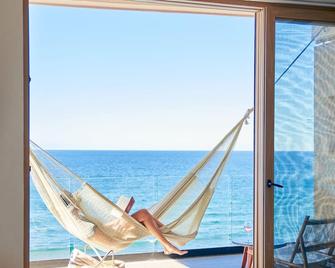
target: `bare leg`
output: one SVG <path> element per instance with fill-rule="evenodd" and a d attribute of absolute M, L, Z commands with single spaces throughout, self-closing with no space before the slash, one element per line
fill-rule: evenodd
<path fill-rule="evenodd" d="M 163 245 L 165 254 L 174 254 L 183 255 L 188 253 L 188 251 L 186 251 L 180 250 L 170 243 L 162 234 L 162 233 L 159 228 L 159 225 L 163 226 L 163 224 L 161 223 L 152 216 L 146 209 L 142 209 L 133 214 L 132 217 L 134 218 L 145 226 L 153 236 L 157 238 L 159 242 Z"/>
<path fill-rule="evenodd" d="M 162 223 L 157 219 L 153 217 L 152 217 L 159 228 L 163 227 L 165 225 Z M 150 213 L 149 214 L 152 216 Z"/>
<path fill-rule="evenodd" d="M 144 209 L 143 209 L 141 210 L 140 210 L 133 214 L 132 216 L 133 218 L 135 214 L 136 216 L 136 214 L 141 212 L 142 213 L 147 213 L 149 216 L 150 218 L 150 215 L 160 229 L 162 227 L 165 225 L 159 221 L 159 220 L 152 216 L 152 215 L 148 210 Z"/>

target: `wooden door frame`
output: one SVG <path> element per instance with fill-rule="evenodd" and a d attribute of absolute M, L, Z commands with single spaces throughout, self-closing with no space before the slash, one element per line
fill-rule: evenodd
<path fill-rule="evenodd" d="M 29 255 L 29 67 L 28 63 L 26 73 L 26 92 L 25 96 L 26 110 L 25 123 L 26 127 L 25 146 L 25 158 L 26 162 L 25 171 L 25 177 L 24 181 L 25 187 L 25 225 L 25 248 L 24 252 L 25 254 L 24 258 L 25 262 L 24 268 L 28 268 L 30 264 L 29 261 L 30 256 Z M 239 0 L 201 0 L 198 2 L 209 3 L 213 3 L 222 5 L 222 7 L 242 9 L 249 11 L 251 16 L 255 16 L 256 21 L 256 14 L 264 14 L 267 4 L 263 3 L 243 1 Z M 28 18 L 26 21 L 27 25 L 25 26 L 27 30 L 27 34 L 25 37 L 26 42 L 27 62 L 28 60 L 28 37 Z M 28 11 L 28 0 L 24 0 L 26 5 L 26 10 Z M 236 16 L 240 15 L 237 10 Z M 169 12 L 164 10 L 163 12 Z M 258 114 L 256 110 L 255 114 Z M 28 12 L 27 13 L 27 19 L 28 17 Z M 263 23 L 259 23 L 259 25 Z M 263 54 L 260 55 L 264 56 Z M 257 118 L 257 116 L 254 117 Z"/>
<path fill-rule="evenodd" d="M 271 82 L 273 74 L 272 63 L 273 39 L 273 27 L 269 20 L 271 9 L 269 6 L 256 13 L 255 38 L 255 92 L 254 96 L 255 100 L 254 149 L 254 242 L 254 267 L 265 268 L 269 267 L 271 260 L 267 258 L 268 254 L 274 255 L 271 251 L 273 238 L 273 228 L 270 228 L 269 223 L 267 219 L 273 218 L 273 196 L 272 192 L 268 191 L 266 187 L 266 180 L 270 175 L 272 170 L 267 167 L 273 164 L 271 148 L 271 141 L 274 140 L 268 137 L 269 133 L 271 136 L 272 122 L 272 109 L 273 90 L 271 90 Z"/>
<path fill-rule="evenodd" d="M 255 124 L 256 132 L 255 136 L 256 140 L 256 152 L 260 153 L 255 155 L 255 216 L 255 222 L 256 226 L 255 235 L 255 257 L 257 258 L 255 267 L 260 267 L 265 268 L 274 266 L 273 248 L 274 242 L 274 197 L 273 188 L 268 188 L 266 184 L 268 178 L 274 180 L 274 118 L 275 96 L 274 92 L 275 88 L 274 82 L 275 76 L 275 24 L 277 19 L 281 19 L 301 21 L 335 23 L 335 8 L 330 7 L 302 6 L 277 5 L 277 6 L 271 5 L 267 7 L 264 22 L 265 29 L 264 34 L 265 49 L 263 78 L 264 88 L 261 86 L 256 87 L 260 92 L 255 94 L 258 98 L 259 104 L 254 106 L 260 110 L 258 123 L 261 125 Z M 256 68 L 260 66 L 256 64 Z M 261 69 L 258 73 L 262 73 Z"/>

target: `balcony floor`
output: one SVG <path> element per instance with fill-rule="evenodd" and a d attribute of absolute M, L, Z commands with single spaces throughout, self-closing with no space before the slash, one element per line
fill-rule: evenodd
<path fill-rule="evenodd" d="M 213 268 L 217 267 L 222 268 L 240 268 L 241 264 L 242 254 L 232 254 L 230 255 L 220 255 L 200 257 L 194 257 L 182 258 L 174 259 L 169 257 L 149 258 L 139 260 L 126 259 L 126 268 L 186 268 Z M 66 259 L 61 261 L 39 261 L 30 263 L 30 268 L 67 268 L 67 263 Z M 122 257 L 120 258 L 117 257 L 117 259 L 123 259 Z M 107 265 L 110 261 L 106 261 Z"/>
<path fill-rule="evenodd" d="M 242 254 L 235 254 L 233 255 L 222 255 L 202 257 L 195 257 L 179 259 L 150 260 L 129 262 L 126 263 L 126 268 L 175 268 L 211 268 L 215 267 L 226 268 L 241 268 L 241 262 Z"/>

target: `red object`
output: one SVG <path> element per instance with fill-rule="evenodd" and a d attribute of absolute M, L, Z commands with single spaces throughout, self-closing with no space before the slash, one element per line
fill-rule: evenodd
<path fill-rule="evenodd" d="M 245 246 L 244 248 L 242 260 L 242 264 L 241 267 L 244 268 L 253 268 L 253 247 L 251 246 Z"/>
<path fill-rule="evenodd" d="M 125 212 L 128 213 L 129 213 L 129 212 L 133 206 L 135 202 L 135 199 L 132 197 L 131 197 L 127 206 L 125 209 Z"/>

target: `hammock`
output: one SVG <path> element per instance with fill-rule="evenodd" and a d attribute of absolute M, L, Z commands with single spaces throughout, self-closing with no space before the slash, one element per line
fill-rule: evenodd
<path fill-rule="evenodd" d="M 137 240 L 150 235 L 146 228 L 95 189 L 37 145 L 30 141 L 30 161 L 32 180 L 36 188 L 47 207 L 64 229 L 90 246 L 94 250 L 98 249 L 107 252 L 121 250 Z M 253 109 L 249 109 L 243 117 L 215 147 L 159 202 L 149 209 L 153 216 L 165 224 L 161 230 L 164 236 L 172 243 L 182 246 L 196 237 L 202 219 L 213 195 L 216 186 L 224 167 L 228 160 L 243 125 Z M 99 241 L 91 239 L 97 227 L 106 238 Z"/>

